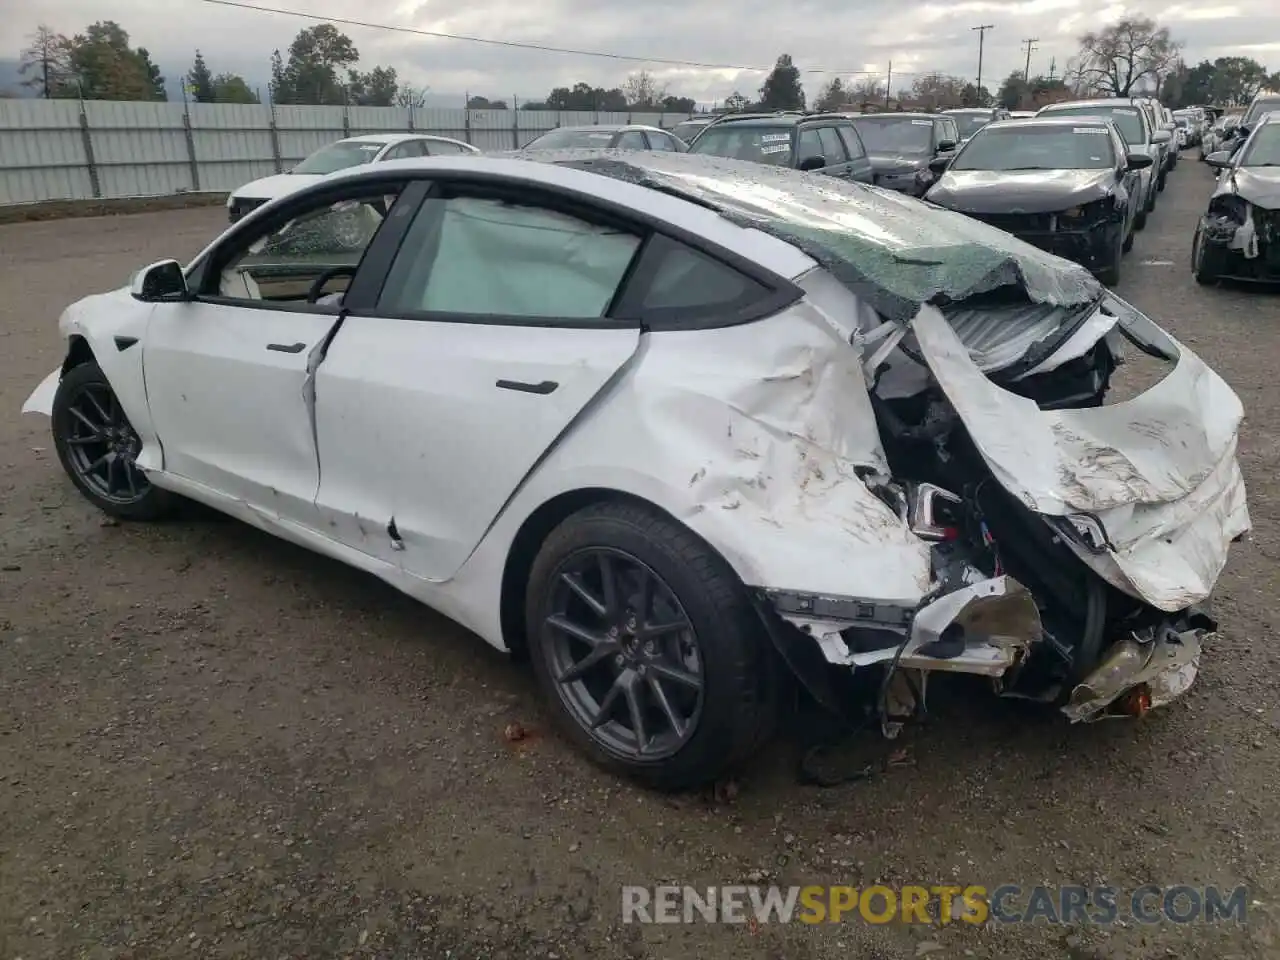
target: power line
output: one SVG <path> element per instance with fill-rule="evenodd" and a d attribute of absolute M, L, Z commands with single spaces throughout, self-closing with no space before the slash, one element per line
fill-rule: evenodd
<path fill-rule="evenodd" d="M 634 56 L 602 51 L 594 51 L 525 42 L 447 33 L 399 25 L 377 23 L 346 18 L 321 15 L 230 0 L 197 0 L 203 3 L 225 7 L 294 17 L 319 22 L 338 24 L 441 39 L 544 52 L 629 62 L 691 67 L 709 69 L 769 73 L 774 66 L 766 67 L 704 62 L 670 58 Z M 881 70 L 836 70 L 814 68 L 799 71 L 805 73 L 880 76 Z"/>

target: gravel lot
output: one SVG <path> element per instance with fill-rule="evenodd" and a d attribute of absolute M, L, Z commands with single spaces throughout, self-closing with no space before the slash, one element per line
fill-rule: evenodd
<path fill-rule="evenodd" d="M 783 738 L 733 794 L 661 798 L 596 772 L 550 735 L 529 676 L 458 627 L 370 579 L 233 522 L 206 515 L 161 526 L 111 525 L 79 498 L 58 467 L 44 419 L 17 414 L 29 390 L 61 359 L 54 318 L 74 298 L 116 286 L 151 259 L 192 254 L 225 222 L 220 208 L 0 226 L 0 679 L 0 957 L 501 957 L 900 958 L 1213 958 L 1277 956 L 1275 892 L 1280 875 L 1280 708 L 1274 603 L 1280 594 L 1280 388 L 1280 299 L 1265 290 L 1197 288 L 1187 269 L 1192 229 L 1210 189 L 1211 173 L 1187 155 L 1125 265 L 1120 292 L 1192 344 L 1242 395 L 1249 417 L 1240 447 L 1255 521 L 1254 541 L 1237 545 L 1215 601 L 1224 628 L 1190 697 L 1142 721 L 1076 728 L 1023 706 L 939 690 L 930 722 L 906 735 L 907 762 L 881 769 L 892 748 L 873 736 L 849 747 L 849 764 L 876 763 L 872 778 L 826 790 L 796 784 L 796 738 Z M 918 883 L 1249 884 L 1253 900 L 1247 925 L 909 928 L 851 923 L 813 927 L 622 926 L 618 921 L 622 883 L 738 883 L 764 876 L 781 883 Z M 531 735 L 509 744 L 503 728 L 516 721 Z"/>

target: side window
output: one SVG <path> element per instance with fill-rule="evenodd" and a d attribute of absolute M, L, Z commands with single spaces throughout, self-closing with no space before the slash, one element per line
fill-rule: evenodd
<path fill-rule="evenodd" d="M 463 152 L 460 147 L 456 144 L 445 141 L 424 141 L 423 144 L 429 156 L 457 156 Z"/>
<path fill-rule="evenodd" d="M 420 140 L 410 140 L 402 143 L 393 148 L 385 155 L 384 159 L 389 160 L 394 160 L 425 156 L 424 143 Z"/>
<path fill-rule="evenodd" d="M 798 163 L 802 163 L 810 157 L 823 155 L 822 143 L 815 128 L 803 128 L 799 134 L 798 155 L 797 159 Z M 825 158 L 828 163 L 836 162 L 830 157 Z"/>
<path fill-rule="evenodd" d="M 647 136 L 651 149 L 656 151 L 673 152 L 677 149 L 673 141 L 668 135 L 652 131 L 648 131 Z"/>
<path fill-rule="evenodd" d="M 393 315 L 436 313 L 511 318 L 581 320 L 603 318 L 640 244 L 640 236 L 544 207 L 486 197 L 462 196 L 429 199 L 422 205 L 392 265 L 378 302 L 378 312 Z"/>
<path fill-rule="evenodd" d="M 323 205 L 299 215 L 283 224 L 276 222 L 243 238 L 233 238 L 229 251 L 219 250 L 202 286 L 202 294 L 235 300 L 306 304 L 310 293 L 321 295 L 314 302 L 325 304 L 339 302 L 366 250 L 396 198 L 396 193 L 357 196 Z M 332 275 L 320 291 L 312 291 L 313 284 L 325 273 Z"/>
<path fill-rule="evenodd" d="M 668 237 L 655 235 L 647 246 L 643 259 L 633 275 L 634 279 L 624 295 L 621 315 L 630 319 L 651 318 L 666 312 L 705 314 L 730 314 L 770 296 L 770 290 L 732 267 Z"/>
<path fill-rule="evenodd" d="M 649 145 L 644 135 L 641 131 L 626 131 L 619 136 L 615 145 L 615 149 L 630 150 L 647 150 Z"/>
<path fill-rule="evenodd" d="M 842 142 L 834 127 L 822 127 L 818 129 L 818 133 L 822 148 L 822 153 L 829 164 L 845 163 L 848 157 Z"/>
<path fill-rule="evenodd" d="M 862 159 L 866 154 L 865 149 L 858 134 L 852 125 L 847 125 L 835 128 L 843 143 L 850 158 L 854 160 Z"/>

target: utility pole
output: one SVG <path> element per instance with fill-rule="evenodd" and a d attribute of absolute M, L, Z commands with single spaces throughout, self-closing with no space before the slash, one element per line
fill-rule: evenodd
<path fill-rule="evenodd" d="M 981 100 L 983 59 L 985 32 L 990 29 L 995 25 L 988 24 L 973 27 L 971 30 L 979 32 L 979 51 L 976 88 L 978 98 Z M 979 106 L 986 106 L 980 103 Z"/>
<path fill-rule="evenodd" d="M 1048 77 L 1051 82 L 1056 79 L 1056 57 L 1052 57 Z"/>
<path fill-rule="evenodd" d="M 888 68 L 886 82 L 885 102 L 884 105 L 886 111 L 889 109 L 891 93 L 892 75 L 892 61 L 890 60 L 888 64 Z"/>
<path fill-rule="evenodd" d="M 1038 38 L 1028 38 L 1021 42 L 1026 46 L 1026 63 L 1024 71 L 1024 82 L 1029 84 L 1029 73 L 1031 54 L 1035 48 L 1034 44 L 1038 42 Z"/>

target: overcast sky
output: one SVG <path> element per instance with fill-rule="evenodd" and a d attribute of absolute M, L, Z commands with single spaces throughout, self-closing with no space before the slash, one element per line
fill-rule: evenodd
<path fill-rule="evenodd" d="M 1155 16 L 1183 42 L 1188 62 L 1225 55 L 1251 55 L 1273 70 L 1280 69 L 1280 4 L 1273 0 L 1146 0 L 1125 4 L 1096 0 L 922 0 L 906 3 L 887 0 L 475 0 L 245 0 L 258 5 L 443 32 L 637 56 L 651 56 L 745 67 L 769 67 L 780 53 L 792 54 L 811 97 L 831 77 L 861 71 L 883 73 L 892 60 L 895 91 L 921 72 L 939 71 L 973 78 L 977 71 L 978 35 L 969 28 L 988 23 L 983 80 L 993 91 L 1003 77 L 1024 64 L 1023 38 L 1040 38 L 1032 55 L 1032 73 L 1046 72 L 1055 56 L 1059 73 L 1076 48 L 1077 35 L 1132 12 Z M 723 99 L 736 89 L 753 96 L 764 72 L 676 67 L 509 48 L 339 25 L 358 45 L 362 66 L 394 65 L 403 80 L 430 87 L 432 95 L 542 98 L 551 87 L 583 80 L 602 87 L 621 84 L 629 73 L 647 68 L 674 93 L 707 102 Z M 16 57 L 26 35 L 41 21 L 68 35 L 103 17 L 115 18 L 169 74 L 184 72 L 199 46 L 214 72 L 239 72 L 252 82 L 265 83 L 271 50 L 286 47 L 299 29 L 315 23 L 301 18 L 220 7 L 197 0 L 113 0 L 109 5 L 87 0 L 0 0 L 0 57 Z"/>

